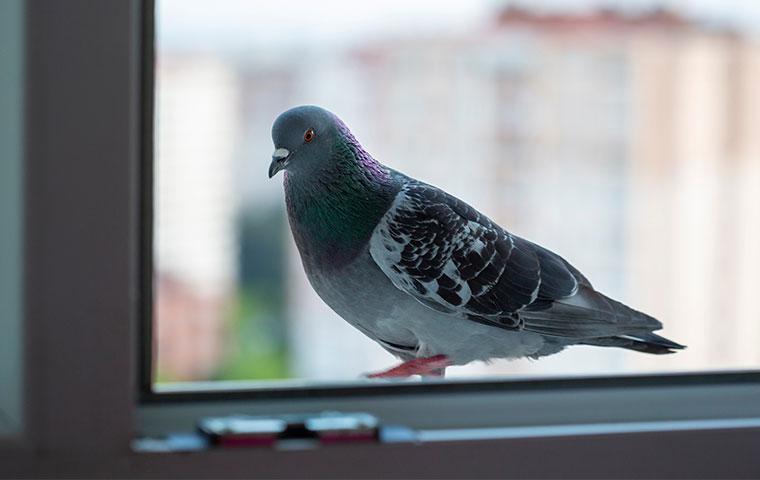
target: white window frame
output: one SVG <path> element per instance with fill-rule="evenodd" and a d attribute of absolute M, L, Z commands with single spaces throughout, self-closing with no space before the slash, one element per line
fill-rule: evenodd
<path fill-rule="evenodd" d="M 141 111 L 142 61 L 145 54 L 143 12 L 152 12 L 149 0 L 102 1 L 98 0 L 27 0 L 26 284 L 25 429 L 20 445 L 0 445 L 0 476 L 198 476 L 455 477 L 722 476 L 756 476 L 760 470 L 760 376 L 757 372 L 508 382 L 499 385 L 470 383 L 454 389 L 433 385 L 427 390 L 363 390 L 336 397 L 328 389 L 312 396 L 281 393 L 252 399 L 250 392 L 208 393 L 193 397 L 180 393 L 139 401 L 139 320 L 146 307 L 140 293 L 141 182 L 141 156 L 148 153 L 141 133 L 146 126 Z M 200 451 L 189 454 L 139 452 L 131 447 L 136 436 L 191 429 L 199 417 L 212 414 L 325 410 L 369 411 L 385 421 L 424 429 L 422 443 L 371 444 L 292 451 L 249 449 Z"/>

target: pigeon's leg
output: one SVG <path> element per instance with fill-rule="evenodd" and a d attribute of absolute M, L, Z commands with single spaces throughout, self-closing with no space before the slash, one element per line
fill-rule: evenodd
<path fill-rule="evenodd" d="M 431 376 L 443 376 L 445 370 L 450 364 L 448 357 L 444 355 L 435 355 L 435 356 L 424 358 L 417 358 L 410 360 L 390 369 L 380 372 L 367 375 L 367 378 L 401 378 L 408 377 L 412 375 Z"/>

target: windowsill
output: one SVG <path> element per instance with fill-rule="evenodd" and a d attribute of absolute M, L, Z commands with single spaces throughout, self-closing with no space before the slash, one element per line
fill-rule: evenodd
<path fill-rule="evenodd" d="M 251 399 L 251 391 L 178 393 L 159 396 L 140 406 L 138 431 L 141 435 L 155 437 L 169 433 L 194 431 L 197 420 L 204 417 L 240 414 L 257 415 L 333 411 L 372 413 L 384 424 L 401 425 L 416 431 L 441 431 L 493 429 L 552 428 L 574 426 L 589 428 L 595 425 L 627 425 L 628 429 L 657 424 L 678 426 L 691 425 L 687 422 L 716 422 L 760 419 L 760 384 L 754 371 L 719 374 L 691 374 L 626 377 L 520 380 L 483 383 L 471 382 L 381 386 L 376 389 L 329 391 L 268 391 L 267 397 Z"/>
<path fill-rule="evenodd" d="M 135 453 L 137 464 L 154 472 L 191 473 L 199 469 L 218 468 L 233 476 L 303 476 L 310 468 L 328 477 L 422 477 L 431 475 L 453 477 L 497 476 L 502 477 L 626 477 L 721 476 L 728 472 L 737 476 L 751 476 L 757 465 L 751 445 L 756 445 L 760 434 L 760 383 L 755 372 L 714 375 L 653 376 L 634 385 L 632 379 L 617 377 L 605 385 L 603 379 L 541 379 L 528 389 L 525 381 L 503 382 L 501 390 L 426 394 L 422 393 L 303 398 L 236 399 L 206 398 L 202 401 L 180 396 L 141 405 L 138 412 L 140 434 L 155 437 L 171 432 L 193 432 L 196 420 L 205 416 L 241 414 L 260 415 L 299 412 L 344 411 L 373 413 L 386 425 L 403 425 L 412 430 L 414 436 L 392 442 L 321 446 L 310 443 L 272 448 L 212 448 L 180 453 L 173 451 Z"/>
<path fill-rule="evenodd" d="M 742 420 L 702 422 L 658 422 L 647 424 L 564 426 L 422 432 L 428 437 L 419 442 L 338 445 L 321 448 L 272 449 L 268 448 L 219 448 L 191 453 L 183 452 L 136 453 L 132 465 L 153 474 L 189 475 L 202 471 L 224 472 L 224 476 L 267 477 L 303 477 L 306 472 L 317 472 L 319 478 L 421 478 L 434 476 L 438 478 L 555 478 L 623 477 L 628 478 L 721 477 L 727 474 L 738 477 L 755 477 L 758 466 L 755 447 L 760 436 L 759 419 L 753 419 L 751 424 Z"/>

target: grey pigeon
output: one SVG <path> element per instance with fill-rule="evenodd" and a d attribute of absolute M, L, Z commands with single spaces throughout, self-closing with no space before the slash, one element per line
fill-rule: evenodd
<path fill-rule="evenodd" d="M 433 186 L 414 179 L 379 163 L 365 150 L 338 116 L 317 106 L 298 106 L 279 115 L 271 129 L 275 149 L 269 171 L 269 178 L 284 169 L 284 188 L 289 222 L 307 277 L 316 292 L 337 314 L 405 363 L 371 377 L 400 377 L 412 375 L 442 375 L 446 367 L 501 358 L 540 358 L 576 344 L 623 348 L 653 354 L 671 353 L 685 347 L 651 332 L 663 328 L 657 319 L 628 307 L 597 292 L 586 277 L 559 255 L 509 232 L 466 203 Z"/>

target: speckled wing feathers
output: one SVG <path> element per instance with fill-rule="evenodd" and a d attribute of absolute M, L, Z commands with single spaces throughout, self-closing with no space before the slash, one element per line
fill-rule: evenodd
<path fill-rule="evenodd" d="M 420 182 L 411 181 L 406 184 L 376 229 L 371 240 L 370 253 L 380 267 L 397 287 L 406 291 L 431 308 L 480 322 L 511 329 L 524 329 L 524 320 L 518 312 L 537 301 L 548 301 L 573 295 L 577 291 L 578 281 L 561 258 L 525 240 L 510 234 L 468 205 L 440 190 Z"/>

